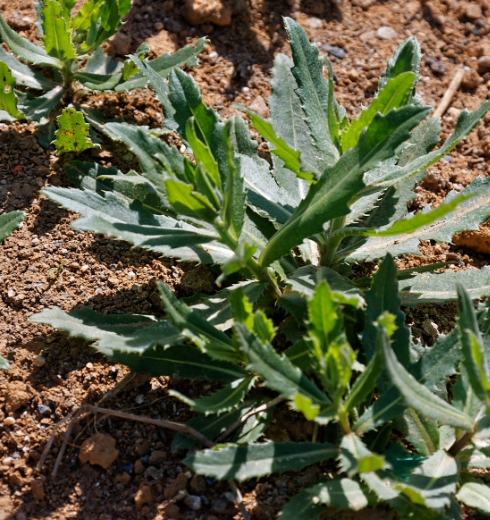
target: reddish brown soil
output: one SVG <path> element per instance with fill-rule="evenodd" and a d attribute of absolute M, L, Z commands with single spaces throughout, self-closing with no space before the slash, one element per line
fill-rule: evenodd
<path fill-rule="evenodd" d="M 58 432 L 41 472 L 34 468 L 53 432 L 54 425 L 84 403 L 96 403 L 128 372 L 124 367 L 111 365 L 82 341 L 74 341 L 48 327 L 27 323 L 27 317 L 55 304 L 66 310 L 88 305 L 98 311 L 162 314 L 154 282 L 162 279 L 183 292 L 191 291 L 202 275 L 199 271 L 182 276 L 184 267 L 116 241 L 70 229 L 74 216 L 56 207 L 41 194 L 40 188 L 47 185 L 69 185 L 52 150 L 42 150 L 28 124 L 0 125 L 0 211 L 25 210 L 28 215 L 22 227 L 0 247 L 0 352 L 11 362 L 11 369 L 0 374 L 0 520 L 65 519 L 95 520 L 172 519 L 228 520 L 243 518 L 231 500 L 228 485 L 193 475 L 169 449 L 172 433 L 155 426 L 96 415 L 76 424 L 56 477 L 51 474 L 64 435 Z M 437 106 L 458 67 L 467 67 L 465 79 L 444 117 L 445 132 L 453 128 L 458 110 L 475 108 L 488 97 L 490 79 L 490 25 L 490 0 L 415 0 L 253 0 L 233 1 L 235 12 L 229 25 L 219 26 L 211 21 L 193 20 L 193 26 L 184 17 L 184 0 L 137 0 L 121 35 L 117 36 L 108 51 L 120 56 L 133 51 L 146 40 L 157 54 L 172 51 L 206 34 L 212 40 L 201 58 L 201 65 L 192 71 L 207 101 L 225 117 L 235 112 L 234 103 L 248 105 L 266 114 L 270 67 L 277 52 L 289 52 L 281 17 L 294 16 L 325 54 L 325 43 L 345 50 L 343 59 L 330 55 L 338 78 L 337 90 L 339 99 L 353 116 L 371 99 L 387 60 L 402 40 L 413 34 L 419 39 L 425 56 L 421 71 L 420 93 L 424 102 Z M 490 151 L 490 118 L 445 161 L 431 168 L 414 208 L 439 201 L 451 189 L 460 189 L 478 175 L 487 176 Z M 203 390 L 184 382 L 161 378 L 130 386 L 103 405 L 122 411 L 182 422 L 189 416 L 185 406 L 167 395 L 169 386 L 196 395 Z M 241 485 L 244 502 L 252 518 L 260 520 L 274 519 L 279 509 L 300 486 L 314 482 L 318 475 L 314 468 L 290 475 L 269 477 Z M 402 264 L 407 267 L 457 257 L 467 266 L 486 265 L 490 248 L 474 233 L 458 240 L 458 246 L 423 244 L 420 257 L 407 258 Z M 162 120 L 158 104 L 148 90 L 136 93 L 95 97 L 109 114 L 120 115 L 141 124 L 158 125 Z M 36 39 L 34 2 L 27 0 L 0 0 L 0 10 L 12 27 L 26 36 Z M 97 433 L 111 435 L 119 454 L 112 463 L 110 446 L 107 469 L 79 461 L 79 447 Z M 428 308 L 412 310 L 409 319 L 417 334 L 430 343 L 434 321 L 444 333 L 454 324 L 452 306 L 445 311 Z M 277 419 L 276 428 L 284 440 L 301 438 L 294 424 Z M 354 514 L 332 513 L 332 518 L 389 518 L 390 514 L 378 510 Z M 126 168 L 130 155 L 101 152 L 99 160 Z M 215 0 L 214 22 L 229 22 L 220 1 Z"/>

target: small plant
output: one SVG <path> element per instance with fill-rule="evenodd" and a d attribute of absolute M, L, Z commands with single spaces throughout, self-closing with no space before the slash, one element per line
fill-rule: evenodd
<path fill-rule="evenodd" d="M 199 414 L 188 424 L 218 444 L 212 449 L 191 452 L 184 461 L 197 472 L 221 479 L 246 479 L 323 463 L 324 478 L 291 499 L 281 514 L 282 520 L 314 520 L 326 506 L 358 510 L 383 500 L 406 518 L 434 519 L 461 518 L 459 500 L 490 515 L 490 491 L 471 474 L 474 468 L 490 468 L 490 440 L 487 423 L 490 389 L 487 356 L 489 306 L 483 305 L 476 315 L 470 299 L 490 294 L 489 269 L 434 273 L 441 265 L 398 272 L 392 256 L 418 252 L 419 240 L 449 241 L 456 232 L 476 227 L 490 216 L 490 180 L 478 178 L 460 193 L 450 193 L 439 207 L 411 215 L 406 208 L 428 167 L 443 157 L 471 132 L 490 108 L 490 101 L 474 112 L 463 111 L 452 134 L 439 148 L 440 118 L 426 119 L 431 111 L 415 95 L 421 51 L 414 37 L 404 41 L 389 64 L 373 103 L 351 122 L 334 96 L 331 64 L 321 57 L 296 21 L 285 19 L 294 57 L 279 55 L 274 62 L 269 122 L 248 110 L 253 123 L 270 145 L 271 161 L 261 158 L 244 120 L 236 116 L 224 122 L 204 103 L 192 78 L 176 68 L 167 83 L 142 59 L 130 57 L 156 91 L 166 113 L 165 125 L 180 136 L 193 160 L 145 129 L 122 123 L 106 123 L 106 132 L 125 143 L 139 157 L 142 175 L 77 162 L 68 171 L 83 189 L 45 188 L 48 197 L 83 216 L 73 226 L 112 236 L 169 256 L 219 266 L 218 293 L 179 300 L 163 282 L 158 285 L 167 316 L 163 320 L 137 315 L 102 316 L 87 308 L 66 313 L 59 309 L 45 310 L 31 318 L 94 342 L 95 348 L 136 371 L 223 382 L 222 390 L 196 400 L 173 392 Z M 450 301 L 460 299 L 459 327 L 429 349 L 412 339 L 400 305 Z M 315 424 L 311 442 L 278 442 L 267 440 L 267 429 L 280 402 Z M 374 262 L 384 258 L 370 277 L 355 279 L 352 264 Z M 174 449 L 198 450 L 196 441 L 179 434 L 174 438 Z"/>
<path fill-rule="evenodd" d="M 56 120 L 62 109 L 71 105 L 81 110 L 94 128 L 100 129 L 100 116 L 94 111 L 83 106 L 84 96 L 91 91 L 126 91 L 146 86 L 146 80 L 129 60 L 124 63 L 117 62 L 105 55 L 101 45 L 117 32 L 131 7 L 131 0 L 88 0 L 76 15 L 71 14 L 76 0 L 46 0 L 37 5 L 40 21 L 38 26 L 44 46 L 36 45 L 12 30 L 0 14 L 0 41 L 8 45 L 10 53 L 0 47 L 0 109 L 4 120 L 26 119 L 38 123 L 38 139 L 46 147 L 55 139 Z M 194 45 L 185 47 L 172 55 L 168 54 L 151 61 L 149 66 L 163 77 L 167 77 L 172 67 L 197 64 L 196 55 L 203 50 L 206 41 L 203 37 Z M 80 151 L 94 145 L 85 139 L 77 138 L 67 139 L 74 115 L 65 113 L 58 121 L 62 132 L 67 124 L 64 141 L 58 137 L 57 142 L 60 151 Z M 144 45 L 138 51 L 143 54 L 149 52 L 148 46 Z"/>

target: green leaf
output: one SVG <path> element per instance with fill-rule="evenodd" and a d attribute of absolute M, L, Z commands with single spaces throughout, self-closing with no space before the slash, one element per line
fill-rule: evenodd
<path fill-rule="evenodd" d="M 467 506 L 475 509 L 486 515 L 490 515 L 490 488 L 485 484 L 477 482 L 470 482 L 464 484 L 459 490 L 456 495 L 456 498 Z"/>
<path fill-rule="evenodd" d="M 350 477 L 360 473 L 368 473 L 391 467 L 387 463 L 384 456 L 376 454 L 370 451 L 356 434 L 350 433 L 344 435 L 340 444 L 341 451 L 339 461 L 341 470 L 346 473 Z"/>
<path fill-rule="evenodd" d="M 389 60 L 385 78 L 380 79 L 381 88 L 384 88 L 385 84 L 392 78 L 394 78 L 405 72 L 412 72 L 418 75 L 419 71 L 420 63 L 422 56 L 419 43 L 415 37 L 411 36 L 404 41 L 398 48 L 393 58 Z"/>
<path fill-rule="evenodd" d="M 133 315 L 101 315 L 89 309 L 76 310 L 67 313 L 56 307 L 50 309 L 46 309 L 28 318 L 31 322 L 48 324 L 55 328 L 65 330 L 71 337 L 81 337 L 86 340 L 95 342 L 92 346 L 115 362 L 124 363 L 135 371 L 145 372 L 157 377 L 164 375 L 231 382 L 246 376 L 246 372 L 236 365 L 214 360 L 194 347 L 182 344 L 186 338 L 168 321 L 157 321 L 147 316 Z"/>
<path fill-rule="evenodd" d="M 357 481 L 346 478 L 340 479 L 325 480 L 307 488 L 290 500 L 279 515 L 279 520 L 316 520 L 323 509 L 319 504 L 324 504 L 328 506 L 336 508 L 337 510 L 348 509 L 359 511 L 368 505 L 367 497 Z"/>
<path fill-rule="evenodd" d="M 434 510 L 443 511 L 445 507 L 449 506 L 451 498 L 454 494 L 459 480 L 459 474 L 458 465 L 455 459 L 449 455 L 444 450 L 440 450 L 427 459 L 418 467 L 413 471 L 408 480 L 408 485 L 400 484 L 397 486 L 405 494 L 412 498 L 412 490 L 422 498 L 424 505 Z"/>
<path fill-rule="evenodd" d="M 54 82 L 46 78 L 40 74 L 32 70 L 29 66 L 24 64 L 17 60 L 13 54 L 8 52 L 0 46 L 0 62 L 6 63 L 16 80 L 17 85 L 39 90 L 50 90 L 56 86 Z"/>
<path fill-rule="evenodd" d="M 84 121 L 83 113 L 78 111 L 73 108 L 65 108 L 60 116 L 57 117 L 59 128 L 56 132 L 56 139 L 54 143 L 58 152 L 63 153 L 75 152 L 78 153 L 96 146 L 89 137 L 89 131 L 90 125 Z"/>
<path fill-rule="evenodd" d="M 265 476 L 275 472 L 281 473 L 295 469 L 300 469 L 307 466 L 336 457 L 339 451 L 333 444 L 321 443 L 268 442 L 259 444 L 251 443 L 245 446 L 227 445 L 219 445 L 214 448 L 190 454 L 184 459 L 184 463 L 197 473 L 214 477 L 220 480 L 229 479 L 236 479 L 241 481 L 255 477 Z"/>
<path fill-rule="evenodd" d="M 57 0 L 48 0 L 43 3 L 42 14 L 43 40 L 45 49 L 49 55 L 59 59 L 63 62 L 67 62 L 76 58 L 76 53 L 75 48 L 71 39 L 71 32 L 69 28 L 70 15 Z"/>
<path fill-rule="evenodd" d="M 393 109 L 398 109 L 406 105 L 411 99 L 417 77 L 415 73 L 411 72 L 405 72 L 389 80 L 386 85 L 372 102 L 371 105 L 362 112 L 358 119 L 353 121 L 348 129 L 342 133 L 342 148 L 344 152 L 356 145 L 364 129 L 368 128 L 377 113 L 386 114 Z"/>
<path fill-rule="evenodd" d="M 463 364 L 468 374 L 470 383 L 477 397 L 488 407 L 490 404 L 490 383 L 488 361 L 486 356 L 482 337 L 478 325 L 477 318 L 472 301 L 462 285 L 458 283 L 457 287 L 458 297 L 458 327 L 460 332 L 461 338 L 463 357 Z"/>
<path fill-rule="evenodd" d="M 170 394 L 176 396 L 190 406 L 193 410 L 207 415 L 212 414 L 219 414 L 230 411 L 242 402 L 252 387 L 254 382 L 254 378 L 250 376 L 246 378 L 237 380 L 232 382 L 222 389 L 210 396 L 194 400 L 187 397 L 180 393 L 173 390 L 169 390 Z"/>
<path fill-rule="evenodd" d="M 16 80 L 12 74 L 7 64 L 3 62 L 0 62 L 0 110 L 5 110 L 13 117 L 17 119 L 23 119 L 26 117 L 17 109 L 17 97 L 14 91 L 14 87 Z"/>
<path fill-rule="evenodd" d="M 0 16 L 0 38 L 2 42 L 6 43 L 14 54 L 23 60 L 38 65 L 47 65 L 59 69 L 63 69 L 63 62 L 55 57 L 49 56 L 47 52 L 42 48 L 29 41 L 28 39 L 24 38 L 10 28 L 1 14 Z"/>
<path fill-rule="evenodd" d="M 74 74 L 74 78 L 81 83 L 85 87 L 92 90 L 102 91 L 113 90 L 120 81 L 122 77 L 122 73 L 110 74 L 100 74 L 92 73 L 84 71 L 79 71 Z"/>
<path fill-rule="evenodd" d="M 0 244 L 9 236 L 13 233 L 14 230 L 18 227 L 25 217 L 25 213 L 22 211 L 12 211 L 12 212 L 0 214 Z"/>
<path fill-rule="evenodd" d="M 418 247 L 420 240 L 436 240 L 440 242 L 450 242 L 456 233 L 470 229 L 478 229 L 480 224 L 490 218 L 490 181 L 477 177 L 462 193 L 451 192 L 446 198 L 441 205 L 434 209 L 427 208 L 413 216 L 404 219 L 375 230 L 368 230 L 352 228 L 347 228 L 345 233 L 376 237 L 367 240 L 348 256 L 348 261 L 371 261 L 384 256 L 386 250 L 390 251 L 394 256 L 402 254 L 420 254 Z M 391 235 L 396 235 L 392 238 L 387 238 Z"/>
<path fill-rule="evenodd" d="M 470 431 L 473 429 L 473 423 L 470 417 L 436 396 L 414 378 L 403 366 L 397 359 L 390 346 L 388 337 L 384 325 L 380 324 L 378 340 L 378 346 L 382 351 L 384 356 L 386 369 L 391 380 L 403 397 L 407 405 L 415 409 L 423 416 L 428 418 L 437 420 L 441 424 L 445 424 Z"/>
<path fill-rule="evenodd" d="M 238 350 L 234 347 L 233 343 L 228 336 L 216 328 L 197 313 L 176 297 L 169 287 L 162 282 L 158 282 L 158 289 L 167 314 L 177 328 L 182 331 L 183 335 L 193 341 L 204 352 L 214 358 L 228 361 L 239 362 L 243 360 L 243 358 Z"/>
<path fill-rule="evenodd" d="M 158 74 L 162 78 L 167 79 L 174 68 L 186 66 L 191 67 L 196 66 L 198 62 L 197 57 L 204 49 L 208 41 L 206 38 L 200 38 L 195 44 L 186 46 L 173 53 L 168 53 L 150 61 L 144 59 L 144 63 Z M 149 81 L 152 87 L 155 87 L 154 79 L 145 73 L 145 69 L 140 69 L 141 73 L 130 77 L 128 80 L 116 87 L 115 91 L 127 91 L 145 87 Z M 171 114 L 166 113 L 166 118 L 171 117 Z"/>
<path fill-rule="evenodd" d="M 10 368 L 10 365 L 7 360 L 0 355 L 0 370 L 5 370 Z"/>
<path fill-rule="evenodd" d="M 322 158 L 321 170 L 332 166 L 339 158 L 339 152 L 334 144 L 330 130 L 329 111 L 329 98 L 333 95 L 329 83 L 325 78 L 323 72 L 323 60 L 318 58 L 318 48 L 309 42 L 305 32 L 299 24 L 290 18 L 285 18 L 285 24 L 290 40 L 294 64 L 292 71 L 298 85 L 296 94 L 301 100 L 307 123 L 319 154 Z"/>
<path fill-rule="evenodd" d="M 261 341 L 247 329 L 245 325 L 238 322 L 235 326 L 235 336 L 241 349 L 248 358 L 248 369 L 262 376 L 264 385 L 280 393 L 288 399 L 293 400 L 300 394 L 311 403 L 318 406 L 319 416 L 315 419 L 319 421 L 328 420 L 330 412 L 328 409 L 331 401 L 318 387 L 315 383 L 308 379 L 299 368 L 293 365 L 285 355 L 281 356 L 276 353 L 270 344 Z M 301 399 L 298 403 L 294 402 L 294 406 L 298 405 L 302 408 L 306 403 Z"/>
<path fill-rule="evenodd" d="M 165 183 L 168 200 L 177 214 L 188 216 L 197 219 L 201 219 L 206 222 L 212 223 L 218 215 L 216 209 L 210 200 L 200 192 L 196 190 L 194 186 L 174 179 L 167 179 Z"/>
<path fill-rule="evenodd" d="M 224 263 L 232 257 L 232 252 L 227 248 L 217 243 L 214 234 L 181 221 L 162 215 L 155 215 L 146 210 L 137 200 L 131 203 L 116 194 L 109 192 L 100 195 L 90 191 L 59 188 L 52 187 L 45 190 L 46 195 L 53 200 L 67 208 L 79 213 L 84 216 L 72 225 L 78 229 L 105 234 L 130 242 L 135 245 L 161 253 L 165 255 L 205 263 Z"/>
<path fill-rule="evenodd" d="M 54 121 L 51 117 L 60 104 L 65 93 L 63 86 L 57 86 L 41 96 L 33 96 L 28 93 L 22 101 L 21 109 L 28 120 L 35 121 L 40 123 L 37 128 L 38 138 L 41 142 L 39 135 L 43 125 L 46 121 L 54 127 Z M 42 143 L 46 147 L 51 144 L 52 139 L 51 137 L 46 145 Z M 50 133 L 54 138 L 54 130 Z"/>
<path fill-rule="evenodd" d="M 276 132 L 279 139 L 283 139 L 291 149 L 299 153 L 302 166 L 302 171 L 315 173 L 317 177 L 322 170 L 321 164 L 323 159 L 319 157 L 307 123 L 305 119 L 301 101 L 296 92 L 298 85 L 291 71 L 293 63 L 290 57 L 280 53 L 274 60 L 271 80 L 272 94 L 268 101 L 270 108 L 270 114 L 274 132 Z M 284 170 L 275 158 L 275 171 L 279 184 L 286 189 L 289 193 L 300 201 L 306 194 L 304 187 L 305 183 L 299 180 L 296 174 L 292 174 L 290 170 Z"/>
<path fill-rule="evenodd" d="M 481 269 L 472 269 L 461 271 L 452 271 L 448 270 L 442 273 L 424 273 L 407 279 L 399 280 L 400 295 L 402 300 L 402 304 L 406 306 L 414 306 L 429 303 L 433 303 L 444 304 L 457 299 L 456 283 L 459 283 L 464 286 L 471 299 L 475 299 L 490 295 L 490 267 L 485 266 Z"/>
<path fill-rule="evenodd" d="M 429 457 L 439 449 L 439 443 L 440 439 L 438 425 L 436 421 L 431 421 L 425 417 L 421 417 L 419 413 L 412 408 L 408 408 L 404 414 L 402 419 L 406 430 L 404 433 L 406 440 L 422 455 Z"/>
<path fill-rule="evenodd" d="M 334 166 L 325 170 L 318 182 L 310 188 L 308 194 L 285 224 L 271 239 L 260 255 L 260 263 L 266 266 L 287 253 L 305 239 L 323 231 L 324 224 L 332 219 L 349 214 L 349 204 L 364 186 L 362 179 L 364 172 L 379 162 L 391 156 L 397 147 L 409 137 L 409 131 L 427 115 L 428 109 L 424 107 L 411 106 L 391 111 L 385 116 L 376 115 L 368 130 L 362 136 L 358 145 L 345 153 Z"/>

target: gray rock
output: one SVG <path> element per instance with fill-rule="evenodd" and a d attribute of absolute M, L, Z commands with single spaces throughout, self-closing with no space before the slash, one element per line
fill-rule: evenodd
<path fill-rule="evenodd" d="M 385 40 L 390 40 L 396 38 L 398 34 L 396 30 L 389 26 L 382 26 L 378 28 L 377 33 L 376 33 L 378 38 Z"/>

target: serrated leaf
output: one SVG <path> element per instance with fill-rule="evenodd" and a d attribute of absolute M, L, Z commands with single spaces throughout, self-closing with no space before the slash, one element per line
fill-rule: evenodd
<path fill-rule="evenodd" d="M 485 266 L 481 269 L 470 269 L 462 271 L 452 271 L 448 270 L 442 273 L 426 273 L 412 277 L 407 279 L 399 280 L 400 295 L 402 300 L 402 304 L 406 306 L 414 306 L 429 303 L 433 303 L 444 304 L 457 299 L 456 284 L 461 283 L 472 299 L 481 298 L 490 294 L 490 267 Z"/>
<path fill-rule="evenodd" d="M 307 488 L 290 500 L 283 509 L 279 516 L 279 520 L 316 520 L 323 509 L 320 504 L 336 508 L 337 510 L 348 509 L 359 511 L 368 505 L 368 500 L 358 482 L 347 478 L 326 480 Z"/>
<path fill-rule="evenodd" d="M 245 325 L 238 322 L 235 326 L 235 336 L 241 349 L 248 358 L 248 369 L 261 376 L 262 376 L 264 385 L 280 393 L 287 399 L 294 400 L 297 395 L 301 395 L 309 400 L 311 404 L 318 405 L 320 414 L 316 419 L 320 422 L 329 419 L 332 412 L 329 408 L 331 402 L 327 395 L 322 392 L 315 383 L 307 378 L 300 369 L 291 363 L 286 356 L 281 356 L 276 353 L 270 344 L 261 341 L 247 329 Z M 300 405 L 305 403 L 301 400 Z"/>
<path fill-rule="evenodd" d="M 174 324 L 184 335 L 200 347 L 201 350 L 216 359 L 238 362 L 243 361 L 243 357 L 228 336 L 218 329 L 176 297 L 169 287 L 162 282 L 158 282 L 158 289 L 167 314 Z"/>
<path fill-rule="evenodd" d="M 329 110 L 329 97 L 333 95 L 329 83 L 325 78 L 323 72 L 323 60 L 318 58 L 318 48 L 309 42 L 305 32 L 299 24 L 290 18 L 285 18 L 285 24 L 290 40 L 294 64 L 292 71 L 298 85 L 296 92 L 302 102 L 302 106 L 310 132 L 322 161 L 321 170 L 332 166 L 339 158 L 339 152 L 333 142 L 330 131 Z"/>
<path fill-rule="evenodd" d="M 72 225 L 78 229 L 100 233 L 131 242 L 135 245 L 162 253 L 167 256 L 171 256 L 204 263 L 224 263 L 232 257 L 232 251 L 216 242 L 216 236 L 207 231 L 166 216 L 153 214 L 148 211 L 137 201 L 130 203 L 120 196 L 108 191 L 104 196 L 88 191 L 59 188 L 46 188 L 45 192 L 48 197 L 67 208 L 80 213 L 84 218 L 79 219 Z"/>
<path fill-rule="evenodd" d="M 193 45 L 188 45 L 180 49 L 173 53 L 167 53 L 153 60 L 144 62 L 150 67 L 161 77 L 165 79 L 169 77 L 170 73 L 174 68 L 186 66 L 191 67 L 195 66 L 198 62 L 197 57 L 204 49 L 208 41 L 206 38 L 201 38 Z M 118 91 L 127 91 L 145 87 L 150 79 L 143 72 L 133 76 L 123 83 L 119 84 L 115 90 Z M 172 115 L 166 113 L 167 118 Z"/>
<path fill-rule="evenodd" d="M 240 481 L 273 473 L 281 473 L 295 469 L 299 469 L 337 456 L 338 450 L 333 444 L 325 443 L 300 443 L 288 442 L 282 443 L 268 442 L 259 444 L 251 443 L 245 446 L 227 445 L 219 445 L 214 448 L 190 454 L 184 459 L 184 463 L 197 473 L 212 476 L 218 479 L 236 479 Z"/>
<path fill-rule="evenodd" d="M 104 315 L 96 313 L 90 309 L 75 310 L 67 313 L 55 307 L 51 309 L 46 309 L 28 318 L 31 322 L 48 324 L 55 328 L 65 330 L 71 337 L 81 337 L 86 340 L 95 342 L 92 346 L 112 360 L 125 364 L 135 371 L 145 372 L 157 377 L 165 375 L 230 382 L 244 377 L 246 374 L 239 366 L 214 360 L 194 347 L 182 344 L 186 338 L 168 320 L 157 321 L 147 316 L 133 315 Z"/>
<path fill-rule="evenodd" d="M 122 77 L 122 73 L 110 74 L 100 74 L 92 73 L 84 71 L 79 71 L 74 74 L 74 78 L 78 81 L 85 87 L 92 90 L 100 91 L 104 91 L 113 90 L 117 86 L 120 81 Z"/>
<path fill-rule="evenodd" d="M 439 449 L 439 431 L 437 422 L 420 416 L 418 412 L 412 408 L 408 408 L 402 417 L 406 430 L 405 437 L 410 444 L 422 455 L 428 457 L 434 453 Z"/>
<path fill-rule="evenodd" d="M 63 86 L 57 86 L 41 96 L 34 96 L 27 93 L 25 97 L 22 100 L 21 109 L 28 120 L 41 123 L 37 127 L 38 140 L 41 142 L 39 135 L 44 123 L 46 122 L 54 128 L 54 121 L 51 117 L 61 102 L 62 99 L 65 92 Z M 42 145 L 48 147 L 51 143 L 52 139 L 50 139 L 46 146 L 43 142 Z M 54 130 L 50 133 L 54 136 Z"/>
<path fill-rule="evenodd" d="M 356 434 L 350 433 L 343 436 L 340 446 L 341 450 L 339 458 L 339 462 L 341 470 L 351 477 L 359 473 L 369 473 L 380 470 L 389 468 L 390 466 L 386 461 L 384 456 L 376 454 L 370 451 Z"/>
<path fill-rule="evenodd" d="M 52 0 L 48 0 L 43 3 L 42 14 L 43 40 L 45 49 L 49 55 L 59 59 L 63 62 L 75 59 L 76 55 L 75 48 L 71 39 L 71 33 L 68 23 L 70 19 L 69 15 L 58 1 Z"/>
<path fill-rule="evenodd" d="M 476 509 L 486 515 L 490 515 L 490 488 L 485 484 L 477 482 L 464 483 L 456 495 L 456 498 L 467 506 Z"/>
<path fill-rule="evenodd" d="M 12 211 L 12 212 L 0 214 L 0 244 L 9 236 L 14 232 L 23 220 L 26 214 L 22 211 Z"/>
<path fill-rule="evenodd" d="M 445 507 L 449 506 L 451 498 L 454 494 L 459 480 L 459 474 L 458 465 L 455 459 L 449 455 L 444 450 L 440 450 L 427 459 L 418 467 L 413 471 L 408 480 L 408 487 L 401 484 L 397 487 L 410 497 L 410 490 L 414 490 L 423 500 L 424 505 L 435 510 L 443 511 Z"/>
<path fill-rule="evenodd" d="M 359 139 L 363 130 L 369 126 L 377 113 L 386 114 L 391 110 L 400 108 L 406 105 L 411 99 L 417 77 L 415 73 L 411 72 L 404 72 L 390 79 L 372 102 L 371 105 L 362 112 L 358 119 L 353 120 L 349 128 L 342 133 L 341 139 L 343 152 L 355 146 Z"/>
<path fill-rule="evenodd" d="M 324 224 L 330 220 L 347 215 L 349 211 L 349 205 L 352 200 L 363 188 L 363 173 L 381 161 L 392 155 L 396 147 L 409 137 L 409 131 L 427 115 L 428 111 L 425 107 L 412 106 L 390 111 L 386 116 L 376 115 L 368 130 L 363 134 L 357 146 L 346 152 L 332 168 L 327 168 L 318 182 L 310 188 L 308 194 L 285 224 L 271 239 L 261 254 L 260 263 L 266 266 L 287 253 L 305 239 L 323 231 Z"/>
<path fill-rule="evenodd" d="M 58 59 L 49 55 L 42 47 L 36 45 L 12 30 L 6 22 L 4 18 L 0 14 L 0 38 L 2 42 L 6 43 L 14 54 L 25 61 L 38 65 L 47 65 L 59 69 L 63 69 L 63 63 Z"/>
<path fill-rule="evenodd" d="M 0 61 L 0 110 L 4 110 L 8 112 L 8 114 L 17 119 L 23 119 L 26 117 L 17 109 L 17 97 L 14 91 L 14 87 L 16 83 L 16 79 L 12 74 L 7 64 Z"/>
<path fill-rule="evenodd" d="M 54 143 L 59 153 L 65 153 L 74 152 L 79 153 L 85 150 L 96 147 L 89 136 L 89 131 L 90 125 L 86 123 L 82 112 L 79 112 L 73 108 L 65 108 L 60 116 L 57 117 L 59 128 L 56 132 L 56 139 Z"/>
<path fill-rule="evenodd" d="M 403 366 L 397 359 L 390 346 L 388 337 L 386 332 L 380 325 L 378 340 L 378 348 L 381 348 L 384 356 L 386 369 L 391 380 L 403 397 L 407 405 L 417 410 L 422 416 L 436 420 L 441 424 L 445 424 L 466 430 L 471 431 L 473 427 L 473 422 L 467 414 L 462 412 L 436 396 L 414 378 Z"/>
<path fill-rule="evenodd" d="M 255 378 L 249 377 L 237 380 L 232 382 L 222 389 L 209 396 L 198 399 L 191 399 L 180 393 L 173 390 L 169 390 L 170 394 L 176 396 L 190 406 L 192 410 L 208 415 L 213 414 L 219 414 L 230 411 L 242 402 L 253 385 Z"/>
<path fill-rule="evenodd" d="M 11 71 L 16 80 L 17 85 L 39 90 L 50 90 L 56 86 L 54 82 L 46 78 L 40 74 L 34 71 L 27 65 L 20 62 L 13 54 L 8 52 L 0 46 L 0 62 L 6 63 Z"/>

